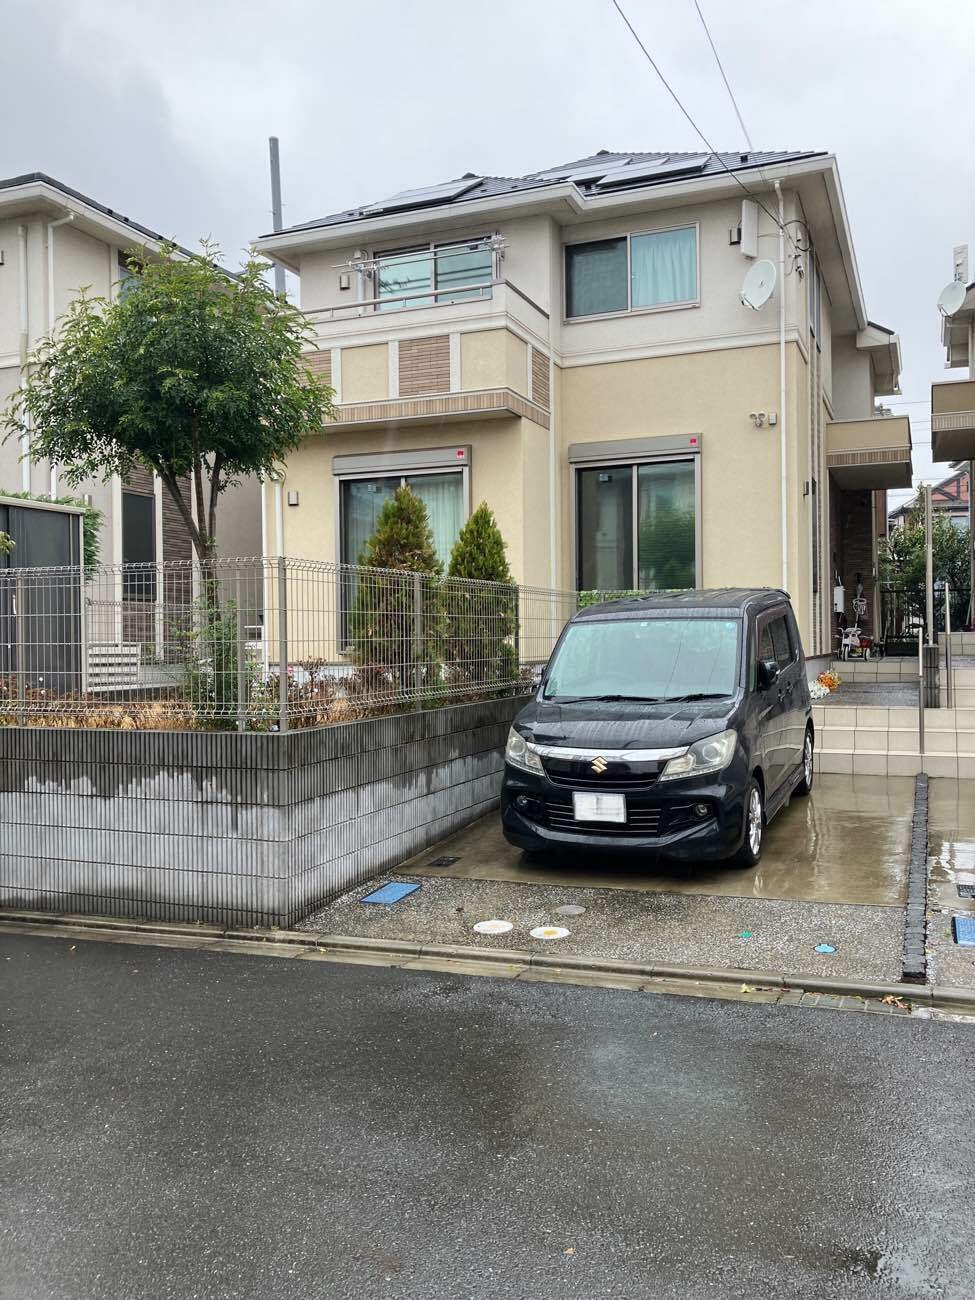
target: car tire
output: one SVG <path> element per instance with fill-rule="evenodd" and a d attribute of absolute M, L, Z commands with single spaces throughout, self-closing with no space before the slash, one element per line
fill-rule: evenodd
<path fill-rule="evenodd" d="M 744 836 L 741 846 L 729 861 L 731 866 L 746 868 L 753 867 L 760 863 L 765 825 L 765 812 L 763 792 L 760 783 L 752 777 L 747 788 L 744 804 L 745 810 Z"/>
<path fill-rule="evenodd" d="M 793 791 L 794 795 L 805 796 L 810 794 L 813 786 L 814 776 L 814 741 L 811 729 L 807 729 L 804 741 L 802 763 L 802 778 Z"/>

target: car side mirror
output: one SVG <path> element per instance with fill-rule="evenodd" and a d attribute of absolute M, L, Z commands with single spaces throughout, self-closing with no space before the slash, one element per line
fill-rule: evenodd
<path fill-rule="evenodd" d="M 770 658 L 759 661 L 758 668 L 758 680 L 759 686 L 763 689 L 769 689 L 775 684 L 779 676 L 779 668 L 776 660 Z"/>

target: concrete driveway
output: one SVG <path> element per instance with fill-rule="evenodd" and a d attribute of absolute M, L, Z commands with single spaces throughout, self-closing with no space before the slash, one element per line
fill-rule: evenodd
<path fill-rule="evenodd" d="M 394 905 L 368 904 L 361 900 L 382 882 L 369 881 L 305 920 L 301 928 L 336 934 L 517 950 L 547 949 L 575 956 L 839 976 L 890 982 L 900 977 L 914 780 L 853 776 L 821 776 L 810 799 L 798 799 L 771 824 L 759 869 L 743 870 L 711 865 L 696 868 L 565 855 L 546 861 L 529 860 L 504 842 L 496 812 L 383 876 L 422 886 Z M 479 935 L 474 924 L 491 919 L 509 921 L 512 929 L 498 935 Z M 560 939 L 533 939 L 532 928 L 555 925 L 569 932 Z"/>

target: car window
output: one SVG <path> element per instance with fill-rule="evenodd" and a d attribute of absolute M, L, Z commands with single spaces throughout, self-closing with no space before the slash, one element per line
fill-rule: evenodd
<path fill-rule="evenodd" d="M 771 619 L 768 625 L 773 649 L 773 656 L 776 660 L 781 671 L 786 668 L 793 662 L 793 650 L 789 636 L 787 620 L 784 614 Z"/>
<path fill-rule="evenodd" d="M 758 656 L 759 661 L 776 658 L 775 651 L 773 645 L 770 621 L 766 621 L 760 630 Z"/>

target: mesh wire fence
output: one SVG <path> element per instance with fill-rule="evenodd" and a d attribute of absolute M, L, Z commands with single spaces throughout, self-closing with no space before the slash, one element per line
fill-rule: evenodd
<path fill-rule="evenodd" d="M 576 593 L 281 558 L 215 560 L 204 567 L 188 562 L 106 567 L 87 572 L 71 567 L 0 570 L 0 724 L 158 729 L 223 728 L 264 731 L 314 726 L 410 708 L 422 708 L 525 691 L 535 679 L 578 600 Z"/>

